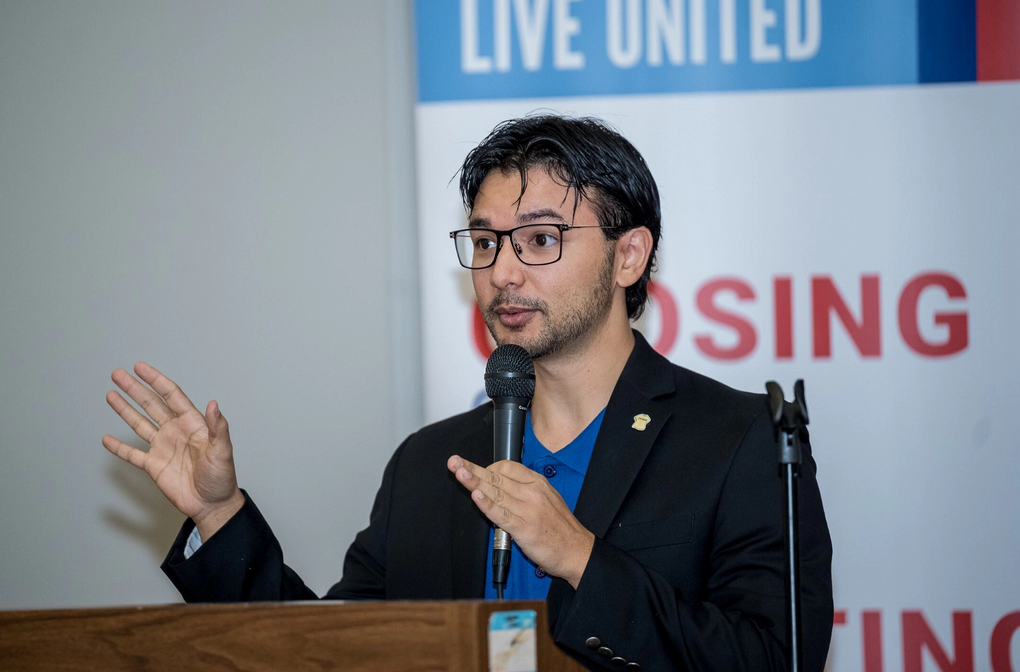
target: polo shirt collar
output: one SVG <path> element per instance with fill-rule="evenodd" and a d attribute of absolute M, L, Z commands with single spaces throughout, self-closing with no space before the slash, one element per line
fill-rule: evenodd
<path fill-rule="evenodd" d="M 550 452 L 537 438 L 533 429 L 530 412 L 527 417 L 525 428 L 524 451 L 522 455 L 522 463 L 532 469 L 541 459 L 548 458 L 558 461 L 582 475 L 586 474 L 605 412 L 604 408 L 589 425 L 569 444 L 559 451 L 555 453 Z"/>

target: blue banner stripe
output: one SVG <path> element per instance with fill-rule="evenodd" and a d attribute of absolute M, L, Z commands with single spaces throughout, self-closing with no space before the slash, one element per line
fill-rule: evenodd
<path fill-rule="evenodd" d="M 418 0 L 416 7 L 420 102 L 462 100 L 891 85 L 974 80 L 976 75 L 975 0 L 636 0 Z"/>

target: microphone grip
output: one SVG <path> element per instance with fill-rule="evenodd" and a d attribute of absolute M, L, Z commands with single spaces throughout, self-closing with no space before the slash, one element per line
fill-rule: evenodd
<path fill-rule="evenodd" d="M 507 397 L 493 399 L 494 413 L 494 461 L 508 460 L 517 462 L 521 462 L 525 420 L 530 399 Z"/>
<path fill-rule="evenodd" d="M 509 397 L 493 398 L 494 414 L 493 419 L 494 425 L 493 462 L 508 460 L 520 463 L 522 456 L 524 429 L 530 399 Z M 511 536 L 505 531 L 497 527 L 494 534 L 492 561 L 493 579 L 499 599 L 503 599 L 503 590 L 507 584 L 511 559 L 512 541 Z"/>

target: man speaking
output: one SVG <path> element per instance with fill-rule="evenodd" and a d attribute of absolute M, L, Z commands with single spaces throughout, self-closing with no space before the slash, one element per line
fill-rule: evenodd
<path fill-rule="evenodd" d="M 629 326 L 642 313 L 661 231 L 658 189 L 642 157 L 628 141 L 598 120 L 536 116 L 502 123 L 465 158 L 459 184 L 468 214 L 468 227 L 451 233 L 460 263 L 470 271 L 479 307 L 497 344 L 523 346 L 534 360 L 535 390 L 525 424 L 522 463 L 493 460 L 493 409 L 489 404 L 423 428 L 402 442 L 386 467 L 367 528 L 359 533 L 346 554 L 342 577 L 325 596 L 338 599 L 476 599 L 494 596 L 490 539 L 495 525 L 509 533 L 516 544 L 505 596 L 509 599 L 546 599 L 553 639 L 593 669 L 700 670 L 782 670 L 788 667 L 782 498 L 772 423 L 765 396 L 740 392 L 668 362 Z M 212 400 L 202 414 L 170 379 L 142 362 L 134 371 L 148 387 L 123 370 L 114 371 L 113 381 L 144 410 L 144 416 L 114 390 L 106 400 L 151 448 L 145 453 L 106 435 L 104 447 L 147 473 L 188 519 L 162 567 L 187 601 L 301 600 L 316 597 L 284 562 L 279 544 L 249 495 L 237 487 L 227 421 Z M 809 449 L 805 451 L 800 485 L 803 669 L 823 670 L 832 627 L 831 546 Z"/>

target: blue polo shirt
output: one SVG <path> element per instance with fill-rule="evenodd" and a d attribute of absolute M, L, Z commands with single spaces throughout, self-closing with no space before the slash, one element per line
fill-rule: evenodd
<path fill-rule="evenodd" d="M 568 445 L 556 453 L 551 453 L 538 440 L 532 427 L 530 412 L 526 418 L 522 463 L 534 471 L 543 475 L 562 497 L 572 512 L 576 506 L 605 412 L 604 410 Z M 514 541 L 508 580 L 504 595 L 506 600 L 546 600 L 552 579 L 524 555 Z M 493 583 L 492 560 L 492 545 L 495 531 L 491 529 L 486 570 L 485 599 L 494 600 L 498 597 Z"/>

